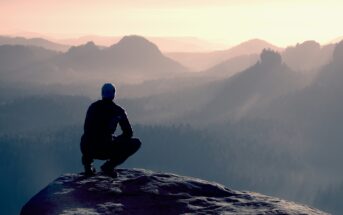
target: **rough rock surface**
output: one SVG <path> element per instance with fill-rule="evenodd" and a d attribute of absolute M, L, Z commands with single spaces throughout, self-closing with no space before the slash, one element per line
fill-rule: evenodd
<path fill-rule="evenodd" d="M 158 173 L 141 169 L 118 169 L 119 176 L 115 179 L 105 176 L 100 173 L 93 177 L 86 178 L 81 174 L 67 174 L 63 175 L 54 181 L 32 198 L 22 209 L 21 214 L 26 215 L 40 214 L 41 215 L 47 214 L 51 215 L 58 214 L 68 215 L 73 214 L 85 214 L 89 215 L 104 214 L 160 214 L 164 215 L 171 214 L 327 214 L 316 209 L 279 199 L 251 192 L 241 192 L 231 190 L 219 184 L 189 177 L 179 176 L 174 174 Z"/>

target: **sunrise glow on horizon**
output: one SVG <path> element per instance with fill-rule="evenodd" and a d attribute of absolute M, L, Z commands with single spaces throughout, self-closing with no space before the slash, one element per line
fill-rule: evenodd
<path fill-rule="evenodd" d="M 214 43 L 236 44 L 249 39 L 258 38 L 263 39 L 280 46 L 284 46 L 307 40 L 315 40 L 323 44 L 327 43 L 336 38 L 343 36 L 343 29 L 339 24 L 343 17 L 343 2 L 329 0 L 325 1 L 307 0 L 292 1 L 258 0 L 229 1 L 219 0 L 200 0 L 177 1 L 145 0 L 128 2 L 115 0 L 92 1 L 88 0 L 61 1 L 33 0 L 29 1 L 17 0 L 5 0 L 0 2 L 0 11 L 1 15 L 0 24 L 0 34 L 14 34 L 18 32 L 33 32 L 57 38 L 91 35 L 119 36 L 123 35 L 134 34 L 145 36 L 168 36 L 179 37 L 188 36 L 200 38 Z"/>

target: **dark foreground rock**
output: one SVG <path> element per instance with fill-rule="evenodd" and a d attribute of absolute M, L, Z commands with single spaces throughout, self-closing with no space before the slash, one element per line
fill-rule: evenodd
<path fill-rule="evenodd" d="M 171 214 L 327 214 L 316 209 L 279 199 L 263 195 L 257 193 L 233 191 L 219 184 L 189 177 L 179 176 L 174 174 L 158 173 L 140 169 L 118 169 L 119 177 L 115 179 L 99 174 L 93 177 L 87 178 L 80 174 L 66 174 L 58 178 L 37 194 L 22 208 L 21 215 L 42 215 L 47 214 L 51 215 L 60 214 L 66 215 L 75 214 L 85 214 L 89 215 L 106 214 L 160 214 L 164 215 Z"/>

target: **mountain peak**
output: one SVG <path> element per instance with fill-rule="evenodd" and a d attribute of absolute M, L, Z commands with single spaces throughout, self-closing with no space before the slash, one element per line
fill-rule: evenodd
<path fill-rule="evenodd" d="M 69 54 L 79 54 L 77 55 L 81 54 L 84 55 L 88 53 L 91 53 L 95 51 L 99 51 L 99 49 L 95 44 L 93 41 L 90 41 L 83 45 L 77 46 L 75 46 L 71 47 L 68 51 Z"/>
<path fill-rule="evenodd" d="M 285 51 L 288 52 L 293 51 L 304 52 L 305 55 L 306 51 L 308 52 L 312 52 L 319 51 L 321 49 L 321 45 L 317 42 L 313 40 L 308 40 L 301 43 L 297 43 L 296 46 L 291 46 L 287 47 Z"/>
<path fill-rule="evenodd" d="M 314 40 L 309 40 L 305 41 L 302 43 L 296 45 L 298 46 L 305 46 L 309 47 L 320 48 L 320 44 Z"/>
<path fill-rule="evenodd" d="M 255 38 L 244 42 L 236 46 L 237 47 L 251 49 L 258 51 L 260 51 L 264 49 L 270 49 L 274 50 L 279 51 L 282 49 L 264 40 Z"/>
<path fill-rule="evenodd" d="M 242 214 L 326 214 L 318 210 L 279 199 L 262 195 L 257 193 L 233 191 L 219 184 L 198 179 L 166 173 L 156 173 L 151 171 L 140 169 L 118 169 L 119 177 L 114 179 L 100 174 L 90 178 L 86 178 L 80 174 L 67 174 L 63 175 L 54 181 L 30 200 L 22 209 L 21 215 L 32 214 L 47 214 L 51 215 L 58 214 L 172 214 L 221 214 L 225 213 Z"/>
<path fill-rule="evenodd" d="M 87 47 L 96 47 L 95 43 L 93 41 L 89 41 L 84 45 Z"/>
<path fill-rule="evenodd" d="M 57 43 L 47 40 L 43 38 L 29 38 L 19 37 L 1 36 L 0 34 L 0 45 L 18 45 L 31 46 L 42 47 L 46 49 L 52 50 L 65 52 L 66 51 L 70 48 L 68 47 L 70 46 Z"/>
<path fill-rule="evenodd" d="M 281 55 L 277 52 L 270 49 L 263 49 L 262 53 L 260 54 L 260 58 L 261 64 L 268 65 L 280 65 L 282 63 L 282 59 Z"/>
<path fill-rule="evenodd" d="M 248 40 L 245 42 L 243 43 L 264 43 L 268 44 L 270 43 L 262 39 L 257 38 L 253 38 L 253 39 Z"/>
<path fill-rule="evenodd" d="M 153 44 L 151 42 L 142 36 L 136 35 L 126 35 L 128 36 L 124 36 L 118 43 L 139 43 L 137 42 L 142 43 L 149 43 Z"/>
<path fill-rule="evenodd" d="M 224 51 L 225 52 L 233 57 L 236 56 L 245 55 L 258 54 L 262 52 L 262 51 L 266 49 L 267 50 L 281 51 L 283 49 L 269 43 L 266 41 L 259 39 L 253 39 L 242 43 L 228 50 Z"/>
<path fill-rule="evenodd" d="M 116 46 L 117 47 L 126 48 L 124 49 L 138 50 L 143 49 L 148 50 L 152 50 L 160 52 L 157 46 L 156 45 L 145 38 L 141 36 L 135 35 L 131 35 L 129 36 L 125 36 L 117 43 L 110 47 L 112 47 Z"/>

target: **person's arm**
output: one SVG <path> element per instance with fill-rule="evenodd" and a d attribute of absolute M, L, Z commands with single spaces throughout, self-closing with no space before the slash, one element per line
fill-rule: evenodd
<path fill-rule="evenodd" d="M 89 133 L 92 129 L 92 126 L 94 122 L 94 105 L 92 105 L 94 104 L 90 105 L 86 113 L 86 117 L 84 123 L 84 131 L 85 133 Z"/>
<path fill-rule="evenodd" d="M 133 131 L 129 121 L 125 112 L 124 110 L 123 113 L 121 117 L 120 117 L 121 119 L 119 120 L 119 124 L 121 128 L 122 132 L 122 134 L 117 137 L 120 138 L 131 138 L 133 135 Z"/>

